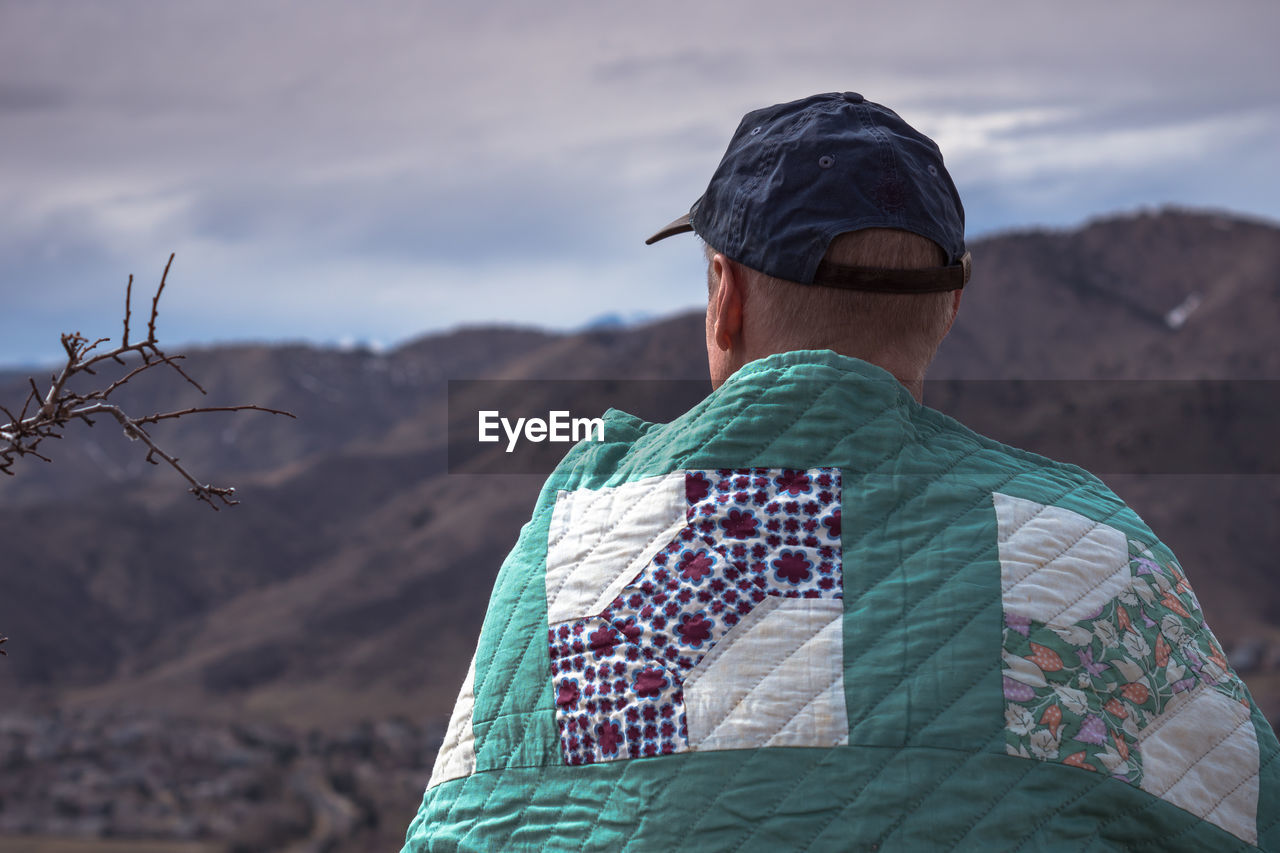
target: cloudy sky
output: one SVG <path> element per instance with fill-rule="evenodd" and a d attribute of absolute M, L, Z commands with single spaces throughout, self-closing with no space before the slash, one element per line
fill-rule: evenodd
<path fill-rule="evenodd" d="M 605 314 L 660 316 L 697 305 L 701 274 L 695 240 L 676 239 L 645 248 L 643 238 L 680 213 L 699 195 L 743 112 L 820 91 L 855 91 L 892 107 L 939 142 L 967 205 L 970 237 L 1028 225 L 1071 226 L 1102 214 L 1164 204 L 1222 208 L 1280 221 L 1280 68 L 1273 40 L 1280 31 L 1280 2 L 1117 0 L 1077 2 L 686 2 L 350 2 L 0 0 L 0 365 L 51 361 L 62 330 L 117 334 L 125 277 L 153 286 L 170 251 L 178 253 L 160 320 L 161 341 L 172 344 L 252 339 L 391 345 L 419 333 L 475 323 L 518 323 L 570 329 Z"/>

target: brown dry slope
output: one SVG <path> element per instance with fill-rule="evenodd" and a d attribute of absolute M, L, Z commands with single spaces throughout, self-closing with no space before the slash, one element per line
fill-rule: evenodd
<path fill-rule="evenodd" d="M 117 430 L 83 430 L 58 446 L 54 465 L 27 466 L 0 487 L 0 621 L 13 655 L 0 662 L 0 777 L 34 793 L 21 804 L 0 790 L 0 832 L 52 832 L 58 818 L 41 754 L 117 784 L 110 743 L 131 713 L 173 722 L 138 736 L 139 749 L 176 754 L 165 733 L 192 730 L 232 758 L 204 772 L 242 773 L 224 795 L 247 809 L 254 790 L 258 811 L 238 829 L 240 841 L 307 837 L 322 823 L 353 850 L 404 831 L 415 795 L 374 796 L 410 755 L 419 774 L 395 789 L 411 791 L 425 779 L 429 756 L 386 744 L 431 742 L 461 682 L 494 574 L 528 513 L 541 477 L 447 474 L 447 379 L 702 377 L 705 366 L 701 317 L 690 315 L 637 328 L 554 335 L 534 331 L 477 329 L 427 337 L 385 354 L 290 347 L 236 347 L 192 353 L 188 368 L 219 402 L 254 402 L 297 412 L 298 421 L 247 415 L 178 422 L 165 437 L 197 474 L 237 484 L 245 504 L 215 515 L 185 496 L 170 471 L 147 471 Z M 1035 451 L 1066 438 L 1069 455 L 1105 445 L 1120 462 L 1187 425 L 1165 410 L 1185 386 L 1136 382 L 1157 379 L 1280 379 L 1280 228 L 1216 214 L 1167 212 L 1097 221 L 1074 231 L 1012 233 L 974 243 L 975 276 L 932 377 L 971 380 L 1033 379 L 1026 388 L 970 382 L 929 388 L 929 402 Z M 1164 473 L 1107 478 L 1178 551 L 1215 626 L 1274 720 L 1280 712 L 1280 585 L 1271 568 L 1280 535 L 1268 523 L 1280 507 L 1280 477 L 1225 475 L 1269 462 L 1262 453 L 1190 475 L 1169 456 L 1224 442 L 1233 413 L 1201 422 L 1208 438 L 1170 445 Z M 75 825 L 156 837 L 220 838 L 219 801 L 187 794 L 177 778 L 151 780 L 140 804 L 196 823 L 108 819 Z M 177 386 L 130 388 L 139 410 L 189 402 Z M 350 734 L 354 725 L 397 718 L 393 734 Z M 19 397 L 24 376 L 0 376 L 0 403 Z M 268 726 L 272 737 L 232 728 Z"/>

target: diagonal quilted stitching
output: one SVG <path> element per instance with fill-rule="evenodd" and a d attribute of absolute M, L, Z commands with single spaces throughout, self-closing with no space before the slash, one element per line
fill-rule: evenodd
<path fill-rule="evenodd" d="M 821 824 L 816 832 L 805 846 L 807 846 L 822 835 L 830 825 L 851 808 L 873 781 L 886 770 L 901 750 L 912 746 L 908 744 L 898 748 L 880 765 L 863 786 L 846 799 L 845 803 L 826 821 Z M 963 690 L 957 693 L 947 705 L 937 711 L 929 720 L 919 727 L 920 732 L 925 730 L 936 720 L 975 689 L 989 676 L 988 672 L 983 672 Z M 984 610 L 979 610 L 965 623 L 965 627 L 972 623 Z M 960 750 L 971 758 L 974 753 L 967 750 Z M 995 735 L 988 740 L 988 744 L 995 742 Z M 1002 733 L 1003 725 L 996 732 Z M 969 760 L 967 757 L 961 765 Z"/>
<path fill-rule="evenodd" d="M 1128 585 L 1130 577 L 1127 540 L 1123 533 L 1103 523 L 1055 506 L 1041 505 L 997 492 L 993 494 L 993 503 L 1001 526 L 1000 551 L 1002 592 L 1006 609 L 1048 624 L 1073 624 L 1093 610 L 1094 606 L 1112 598 Z M 1072 540 L 1060 545 L 1054 553 L 1037 554 L 1038 540 L 1022 534 L 1031 524 L 1052 513 L 1056 518 L 1046 520 L 1053 527 L 1070 525 L 1079 528 Z M 1080 592 L 1055 610 L 1050 607 L 1063 583 L 1080 585 Z M 1029 508 L 1036 506 L 1030 517 L 1019 518 L 1016 527 L 1006 533 L 1005 520 L 1011 516 L 1018 517 Z M 1060 577 L 1043 582 L 1032 581 L 1043 571 L 1055 571 Z M 1085 552 L 1080 561 L 1076 566 L 1072 552 Z M 1095 569 L 1105 566 L 1105 575 Z M 1087 599 L 1087 606 L 1079 607 Z"/>
<path fill-rule="evenodd" d="M 769 747 L 788 746 L 814 739 L 810 723 L 803 715 L 816 705 L 829 705 L 835 710 L 829 714 L 833 719 L 839 721 L 839 728 L 833 725 L 828 734 L 833 740 L 829 743 L 823 743 L 822 746 L 836 746 L 847 745 L 847 713 L 844 702 L 844 687 L 842 679 L 831 681 L 828 686 L 795 709 L 781 726 L 778 731 L 764 746 Z M 813 712 L 827 715 L 828 711 L 822 710 Z"/>
<path fill-rule="evenodd" d="M 1208 808 L 1206 812 L 1206 818 L 1217 825 L 1222 826 L 1223 817 L 1221 816 L 1215 821 L 1212 816 L 1223 808 L 1227 801 L 1233 797 L 1239 789 L 1259 779 L 1260 777 L 1260 771 L 1244 777 L 1232 788 L 1218 797 Z M 1256 837 L 1254 841 L 1256 844 Z"/>
<path fill-rule="evenodd" d="M 741 619 L 734 631 L 714 646 L 685 677 L 684 683 L 687 690 L 697 683 L 705 672 L 729 649 L 738 641 L 750 637 L 767 614 L 783 603 L 784 599 L 777 597 L 769 596 Z"/>
<path fill-rule="evenodd" d="M 891 747 L 893 753 L 868 779 L 865 784 L 847 798 L 844 806 L 821 825 L 814 837 L 821 835 L 825 828 L 858 799 L 862 793 L 889 765 L 896 754 L 907 746 Z M 921 725 L 919 729 L 925 729 L 983 680 L 990 675 L 983 671 L 968 689 L 954 696 L 951 702 L 941 708 L 927 721 Z M 794 791 L 803 790 L 806 781 L 818 768 L 820 761 L 815 763 L 791 786 Z M 977 610 L 966 620 L 961 630 L 969 625 L 993 607 L 985 607 Z M 734 849 L 740 849 L 758 829 L 759 821 L 756 826 L 749 827 L 746 833 Z M 943 648 L 949 642 L 945 640 L 925 656 L 926 661 Z M 900 686 L 909 676 L 904 674 L 895 687 Z M 781 801 L 764 818 L 775 813 Z M 880 703 L 889 696 L 891 692 L 880 699 Z"/>
<path fill-rule="evenodd" d="M 990 493 L 984 493 L 966 510 L 956 515 L 956 518 L 951 520 L 948 524 L 942 525 L 943 529 L 954 524 L 957 519 L 979 507 L 983 503 L 990 500 Z M 904 674 L 892 688 L 881 696 L 876 702 L 874 707 L 877 707 L 886 699 L 899 687 L 903 684 L 908 675 Z M 1021 472 L 1013 472 L 1002 482 L 995 487 L 996 490 L 1002 489 L 1019 476 Z M 1074 483 L 1064 492 L 1055 499 L 1055 502 L 1063 500 L 1066 496 L 1082 487 Z M 975 611 L 960 629 L 962 631 L 983 613 L 986 608 Z M 818 765 L 814 764 L 801 778 L 796 784 L 797 788 L 802 787 L 804 782 L 816 769 Z M 847 799 L 845 809 L 847 809 L 860 795 L 865 786 Z M 926 655 L 926 660 L 936 654 L 949 641 L 945 640 Z M 927 722 L 920 729 L 927 728 L 941 713 L 952 705 L 948 705 L 937 713 Z M 826 826 L 836 819 L 836 815 L 833 815 L 819 830 L 818 834 L 819 836 Z M 852 666 L 861 655 L 856 655 L 853 662 L 846 658 L 846 667 Z M 881 766 L 876 775 L 882 772 L 888 766 L 890 759 Z M 750 837 L 753 830 L 749 830 L 742 842 L 743 845 Z M 997 547 L 996 543 L 992 542 L 989 550 L 996 551 Z M 940 586 L 947 580 L 944 578 L 935 586 Z M 979 682 L 988 674 L 984 673 L 975 684 Z M 931 538 L 921 549 L 921 550 L 933 541 Z M 922 599 L 918 607 L 926 600 Z M 952 702 L 959 701 L 959 696 Z M 907 501 L 903 501 L 904 506 Z M 866 647 L 863 648 L 864 653 Z M 1116 512 L 1120 511 L 1117 508 Z"/>
<path fill-rule="evenodd" d="M 775 738 L 807 707 L 811 706 L 835 684 L 840 688 L 839 719 L 831 721 L 830 730 L 808 732 L 813 737 L 803 745 L 815 745 L 823 737 L 832 737 L 836 742 L 847 741 L 848 731 L 843 699 L 843 669 L 839 662 L 842 655 L 841 627 L 843 612 L 841 605 L 834 601 L 802 599 L 788 600 L 778 599 L 784 605 L 770 609 L 770 617 L 787 619 L 792 615 L 784 602 L 792 601 L 801 606 L 814 602 L 833 606 L 814 614 L 821 622 L 805 625 L 812 633 L 786 630 L 782 637 L 788 645 L 782 649 L 771 649 L 771 653 L 784 653 L 766 672 L 757 675 L 748 683 L 725 681 L 723 676 L 718 676 L 715 685 L 706 689 L 714 693 L 718 688 L 726 691 L 725 700 L 737 695 L 730 706 L 713 710 L 702 707 L 716 716 L 702 720 L 692 719 L 694 705 L 689 696 L 697 692 L 686 679 L 686 702 L 690 707 L 690 748 L 726 748 L 723 737 L 716 737 L 725 724 L 741 716 L 738 712 L 763 689 L 775 681 L 778 675 L 790 671 L 811 672 L 825 661 L 832 671 L 823 680 L 823 688 L 795 709 L 780 709 L 788 715 L 761 741 L 766 743 Z M 736 631 L 726 636 L 746 643 L 745 648 L 754 649 L 758 646 Z M 767 631 L 770 618 L 760 618 L 751 627 Z M 781 698 L 786 692 L 771 687 L 764 690 L 765 695 Z M 714 671 L 714 663 L 700 671 L 704 677 Z M 753 731 L 752 742 L 763 735 Z M 695 741 L 695 724 L 700 730 Z"/>
<path fill-rule="evenodd" d="M 1236 789 L 1259 777 L 1257 772 L 1250 772 L 1244 775 L 1239 783 L 1227 793 L 1215 800 L 1211 807 L 1205 808 L 1204 804 L 1193 802 L 1189 803 L 1183 798 L 1174 798 L 1170 796 L 1178 785 L 1188 778 L 1192 772 L 1216 750 L 1236 733 L 1246 726 L 1252 729 L 1252 721 L 1247 718 L 1219 737 L 1194 759 L 1187 766 L 1175 779 L 1160 790 L 1149 790 L 1154 795 L 1183 808 L 1198 816 L 1207 819 Z M 1239 836 L 1239 833 L 1218 821 L 1213 822 L 1235 835 Z M 1246 828 L 1246 841 L 1256 841 L 1256 833 L 1248 833 Z M 1187 807 L 1194 804 L 1193 808 Z"/>
<path fill-rule="evenodd" d="M 823 600 L 842 615 L 841 597 L 839 512 L 841 481 L 838 469 L 731 469 L 679 471 L 666 476 L 680 485 L 681 501 L 688 501 L 687 521 L 677 536 L 597 615 L 554 624 L 548 636 L 564 760 L 571 765 L 685 751 L 690 748 L 686 733 L 685 675 L 724 640 L 739 635 L 741 619 L 772 598 L 785 597 L 807 602 Z M 828 642 L 791 663 L 799 676 L 829 669 L 842 678 L 840 642 L 827 651 Z M 823 719 L 844 728 L 847 715 L 842 706 L 807 703 L 816 710 L 830 711 Z M 785 620 L 805 622 L 808 614 L 825 608 L 806 605 L 786 608 Z M 747 738 L 776 735 L 739 723 L 731 730 Z M 813 745 L 840 738 L 821 726 L 813 732 Z M 795 693 L 795 679 L 777 682 L 783 697 Z M 709 748 L 739 748 L 756 743 L 734 741 Z M 767 643 L 759 651 L 774 654 Z"/>
<path fill-rule="evenodd" d="M 1085 850 L 1093 839 L 1098 838 L 1105 827 L 1109 826 L 1117 822 L 1149 810 L 1156 804 L 1162 801 L 1153 797 L 1149 802 L 1139 807 L 1130 809 L 1112 817 L 1102 823 L 1086 841 Z M 1159 844 L 1162 850 L 1168 848 L 1170 844 L 1182 835 L 1196 827 L 1192 823 L 1180 833 L 1131 844 L 1130 849 L 1139 849 Z M 1267 824 L 1259 824 L 1257 837 L 1261 838 L 1267 835 L 1268 831 L 1280 824 L 1280 814 L 1276 814 Z M 1271 754 L 1260 763 L 1260 773 L 1266 769 L 1280 757 L 1280 752 Z"/>
<path fill-rule="evenodd" d="M 1248 738 L 1248 744 L 1234 735 L 1247 726 L 1248 733 L 1252 736 L 1252 729 L 1248 719 L 1248 705 L 1242 710 L 1238 702 L 1238 697 L 1231 691 L 1218 686 L 1219 682 L 1206 670 L 1204 678 L 1208 679 L 1207 685 L 1194 693 L 1180 695 L 1181 701 L 1166 709 L 1149 721 L 1144 717 L 1139 718 L 1141 733 L 1136 735 L 1137 743 L 1130 742 L 1130 749 L 1135 752 L 1134 761 L 1145 758 L 1138 766 L 1141 777 L 1135 776 L 1134 771 L 1122 770 L 1116 771 L 1120 779 L 1163 799 L 1199 817 L 1204 818 L 1237 836 L 1242 837 L 1249 841 L 1256 839 L 1256 822 L 1249 806 L 1243 800 L 1230 808 L 1220 807 L 1231 795 L 1230 793 L 1216 799 L 1210 804 L 1203 803 L 1199 794 L 1179 793 L 1175 790 L 1183 779 L 1194 778 L 1200 780 L 1197 784 L 1207 785 L 1219 792 L 1225 787 L 1236 790 L 1257 778 L 1257 747 L 1255 738 Z M 1223 734 L 1214 733 L 1208 736 L 1216 738 L 1215 742 L 1206 746 L 1192 747 L 1200 749 L 1196 756 L 1183 756 L 1184 747 L 1175 745 L 1163 746 L 1156 752 L 1156 745 L 1162 743 L 1156 735 L 1173 720 L 1180 720 L 1183 716 L 1181 712 L 1192 705 L 1197 705 L 1202 716 L 1207 713 L 1214 719 L 1219 715 L 1215 712 L 1209 712 L 1205 710 L 1204 702 L 1216 703 L 1229 703 L 1225 706 L 1228 710 L 1234 709 L 1233 717 L 1244 713 L 1245 721 L 1237 725 L 1233 722 L 1229 730 Z M 1095 677 L 1088 683 L 1088 692 L 1095 697 L 1088 712 L 1081 711 L 1080 714 L 1094 714 L 1085 721 L 1096 729 L 1101 729 L 1101 725 L 1113 726 L 1119 724 L 1115 719 L 1103 724 L 1103 707 L 1109 713 L 1127 719 L 1129 715 L 1123 712 L 1123 705 L 1118 704 L 1118 694 L 1114 694 L 1110 688 L 1105 690 L 1099 688 L 1096 678 L 1101 669 L 1117 662 L 1106 652 L 1095 661 L 1096 648 L 1093 652 L 1086 648 L 1081 654 L 1081 664 L 1086 667 L 1099 667 L 1088 671 Z M 1246 778 L 1242 781 L 1237 777 L 1223 780 L 1223 771 L 1219 769 L 1215 770 L 1212 777 L 1205 776 L 1203 772 L 1196 769 L 1216 748 L 1230 740 L 1233 744 L 1231 750 L 1248 749 L 1251 744 L 1254 756 L 1252 766 L 1246 770 Z M 1102 609 L 1109 604 L 1114 608 L 1121 606 L 1113 597 L 1106 601 L 1089 603 L 1099 605 L 1088 609 L 1092 612 L 1084 621 L 1098 619 L 1105 623 L 1121 626 L 1115 630 L 1136 630 L 1128 626 L 1128 621 L 1119 621 L 1119 617 L 1111 616 L 1111 611 Z M 1013 499 L 1016 503 L 1011 507 L 1007 505 L 1002 509 L 1000 504 L 1001 496 L 996 496 L 997 510 L 1016 517 L 1021 523 L 1017 526 L 1020 531 L 1033 519 L 1044 513 L 1042 509 L 1027 516 L 1025 510 L 1029 503 L 1022 499 Z M 1117 571 L 1111 578 L 1123 574 L 1125 584 L 1121 591 L 1131 589 L 1135 578 L 1145 574 L 1163 577 L 1159 572 L 1164 570 L 1148 565 L 1146 569 L 1138 568 L 1139 575 L 1134 575 L 1126 559 L 1123 573 Z M 1195 663 L 1196 667 L 1194 676 L 1172 685 L 1174 691 L 1185 690 L 1187 685 L 1201 678 L 1198 661 L 1202 659 L 1193 653 L 1188 664 Z M 1046 672 L 1050 672 L 1049 665 L 1056 664 L 1060 669 L 1061 665 L 1056 651 L 1035 648 L 1035 643 L 1031 643 L 1036 655 L 1044 654 L 1050 656 L 1041 665 L 1046 667 Z M 1017 614 L 1026 608 L 1012 605 L 1006 596 L 1005 602 L 1006 614 Z M 1050 618 L 1066 611 L 1058 611 L 1053 613 L 1042 612 L 1031 617 L 1043 625 L 1042 619 Z M 1170 614 L 1164 618 L 1175 620 L 1174 629 L 1167 627 L 1159 629 L 1162 635 L 1178 628 L 1177 620 L 1172 609 Z M 1082 521 L 1088 523 L 1088 530 L 1096 530 L 1100 523 L 1081 517 L 1076 523 L 1077 528 Z M 1004 535 L 1007 524 L 1001 528 L 1001 546 L 1016 538 L 1012 535 Z M 1142 548 L 1135 542 L 1130 542 L 1126 540 L 1125 555 L 1129 556 L 1135 547 Z M 1082 747 L 1086 744 L 1103 742 L 1084 738 L 1077 734 L 1077 742 Z M 1128 615 L 1120 613 L 1120 617 L 1134 620 L 1133 624 L 1137 625 L 1138 615 L 1129 610 Z M 1098 634 L 1099 642 L 1109 643 L 1114 648 L 1116 640 L 1106 641 L 1106 634 Z M 1176 646 L 1181 647 L 1182 641 L 1177 639 L 1177 635 L 1169 634 L 1169 639 Z M 1006 693 L 1007 698 L 1016 703 L 1024 701 L 1022 697 Z M 1114 761 L 1129 761 L 1129 756 L 1126 751 L 1122 756 L 1113 756 Z M 1146 610 L 1139 611 L 1148 626 L 1154 625 L 1146 614 Z M 1149 655 L 1149 651 L 1136 651 L 1129 646 L 1131 655 Z M 1082 620 L 1063 619 L 1061 621 L 1078 628 L 1077 623 Z M 1105 732 L 1095 732 L 1091 730 L 1090 738 L 1105 736 Z M 1190 619 L 1184 611 L 1175 605 L 1176 613 Z M 1083 629 L 1086 636 L 1093 632 L 1091 626 L 1085 625 Z M 1026 638 L 1027 632 L 1024 621 L 1022 628 L 1017 630 Z M 1171 736 L 1179 743 L 1183 740 L 1182 735 L 1176 734 Z M 1178 773 L 1177 777 L 1173 779 L 1166 778 L 1170 773 Z M 1043 716 L 1040 720 L 1041 728 L 1047 723 Z M 1013 634 L 1006 632 L 1006 650 L 1008 640 Z M 1136 675 L 1126 673 L 1127 678 L 1136 679 Z M 1056 735 L 1052 748 L 1057 751 Z M 1210 815 L 1216 811 L 1222 811 L 1215 817 Z M 1168 654 L 1170 648 L 1166 645 L 1164 654 Z M 1112 731 L 1113 739 L 1121 737 Z M 1033 714 L 1039 714 L 1039 710 L 1032 708 Z M 1006 663 L 1005 675 L 1010 675 Z M 1051 721 L 1047 724 L 1051 726 L 1059 724 Z M 1058 510 L 1064 514 L 1071 512 L 1066 510 Z M 1077 596 L 1075 601 L 1080 601 L 1083 596 Z M 1112 704 L 1116 704 L 1118 710 L 1111 708 Z M 1190 590 L 1186 590 L 1185 595 L 1191 595 Z M 1133 721 L 1125 722 L 1126 728 Z M 1005 556 L 1002 548 L 1002 564 Z M 1137 606 L 1136 594 L 1133 606 Z M 1182 676 L 1170 676 L 1171 680 Z M 1072 523 L 1071 519 L 1066 519 L 1068 524 Z M 1164 642 L 1163 637 L 1159 637 L 1160 642 Z M 1064 673 L 1068 674 L 1072 671 L 1068 669 Z M 1237 759 L 1233 757 L 1229 760 L 1233 762 Z M 1141 638 L 1140 632 L 1134 635 Z M 1082 671 L 1081 679 L 1086 678 Z M 1124 536 L 1117 531 L 1117 536 Z M 1195 603 L 1193 599 L 1189 607 Z M 1043 643 L 1047 640 L 1039 639 Z"/>
<path fill-rule="evenodd" d="M 427 786 L 428 790 L 441 782 L 468 775 L 475 770 L 474 736 L 472 726 L 472 716 L 474 705 L 475 658 L 473 654 L 458 700 L 447 726 L 444 739 L 438 751 L 433 771 Z"/>
<path fill-rule="evenodd" d="M 959 836 L 955 837 L 947 846 L 948 849 L 956 850 L 961 849 L 961 844 L 1001 803 L 1012 791 L 1021 786 L 1027 776 L 1037 769 L 1037 764 L 1030 762 L 1026 762 L 1027 766 L 1023 772 L 1013 780 L 1011 784 L 999 792 L 990 802 L 987 808 L 978 814 Z M 993 745 L 1003 740 L 1003 729 L 999 729 L 992 741 Z"/>
<path fill-rule="evenodd" d="M 772 437 L 768 439 L 741 464 L 745 466 L 754 466 L 761 454 L 774 445 L 802 419 L 807 411 L 816 406 L 818 402 L 839 383 L 841 379 L 832 379 L 817 387 L 807 404 L 796 406 L 796 415 L 788 422 L 782 425 Z M 703 448 L 689 453 L 682 457 L 679 468 L 695 467 L 688 464 L 688 460 L 700 452 L 706 453 L 707 447 L 713 445 L 715 438 L 728 430 L 738 419 L 746 416 L 752 406 L 748 404 L 742 412 L 736 414 L 705 440 Z"/>
<path fill-rule="evenodd" d="M 888 838 L 914 814 L 918 811 L 925 802 L 941 787 L 969 764 L 978 753 L 971 753 L 966 754 L 949 772 L 937 778 L 936 782 L 929 788 L 921 793 L 880 835 L 872 845 L 873 849 L 883 846 Z M 999 733 L 988 742 L 988 750 L 1001 739 L 1001 734 Z"/>
<path fill-rule="evenodd" d="M 1257 758 L 1257 743 L 1248 709 L 1243 709 L 1243 716 L 1235 725 L 1215 733 L 1210 744 L 1201 744 L 1194 755 L 1186 754 L 1186 738 L 1175 733 L 1177 761 L 1186 760 L 1186 766 L 1171 780 L 1154 778 L 1157 774 L 1150 771 L 1154 759 L 1148 755 L 1148 775 L 1143 777 L 1143 789 L 1202 818 L 1211 819 L 1211 813 L 1224 805 L 1228 797 L 1224 796 L 1208 807 L 1193 791 L 1179 790 L 1184 782 L 1200 781 L 1202 763 L 1207 761 L 1234 762 L 1243 757 L 1233 754 L 1242 748 L 1247 751 L 1252 748 L 1254 759 L 1252 766 L 1231 763 L 1230 767 L 1237 772 L 1243 771 L 1234 789 L 1258 779 Z M 1226 703 L 1238 710 L 1241 706 L 1209 687 L 1202 687 L 1191 697 L 1165 716 L 1172 717 L 1195 705 L 1198 711 L 1189 724 L 1208 733 L 1219 727 L 1220 714 L 1216 707 Z M 1255 794 L 1250 803 L 1247 798 L 1213 822 L 1231 833 L 1253 843 L 1257 838 Z M 1144 730 L 1139 739 L 1145 753 L 1153 751 L 1152 740 Z M 1227 757 L 1213 755 L 1229 741 L 1234 742 Z M 1226 770 L 1225 764 L 1211 769 Z M 1235 735 L 1243 731 L 1243 739 Z"/>
<path fill-rule="evenodd" d="M 734 782 L 748 768 L 748 762 L 744 762 L 735 773 L 699 813 L 691 825 L 691 831 L 696 829 L 724 795 L 728 791 L 732 790 Z M 983 447 L 975 441 L 964 453 L 959 455 L 942 471 L 936 474 L 939 479 L 948 475 L 975 454 L 982 451 Z M 977 500 L 969 507 L 955 515 L 948 524 L 942 524 L 939 528 L 945 528 L 966 514 L 978 508 L 982 503 L 990 500 L 990 492 L 982 492 Z M 864 530 L 869 531 L 881 528 L 898 508 L 890 507 L 881 517 L 866 524 Z M 922 481 L 914 493 L 909 496 L 905 496 L 899 504 L 899 507 L 913 500 L 925 491 L 930 483 L 922 477 Z M 1009 483 L 1021 476 L 1023 472 L 1019 471 L 1012 471 L 997 484 L 995 488 L 1004 488 Z M 786 431 L 797 422 L 798 418 L 789 424 L 773 439 L 765 444 L 765 448 L 777 442 Z M 809 776 L 818 765 L 814 764 L 801 778 L 801 782 Z M 829 390 L 830 385 L 815 396 L 810 406 L 821 396 Z M 852 661 L 846 658 L 846 670 L 861 656 L 859 653 Z M 895 456 L 891 454 L 883 457 L 882 464 L 891 461 Z M 857 543 L 845 543 L 845 550 L 851 550 Z M 877 418 L 873 418 L 856 428 L 859 430 Z M 871 585 L 880 582 L 882 578 L 872 580 Z M 890 574 L 896 567 L 890 567 Z M 1073 486 L 1069 491 L 1079 487 Z M 682 768 L 681 773 L 688 771 Z"/>
<path fill-rule="evenodd" d="M 510 701 L 514 677 L 519 670 L 533 644 L 534 635 L 531 631 L 526 638 L 523 649 L 517 658 L 514 668 L 503 680 L 504 685 L 498 702 L 499 716 Z M 542 593 L 542 570 L 546 562 L 540 559 L 525 576 L 515 599 L 523 607 L 535 578 L 539 581 L 539 592 Z M 531 520 L 527 525 L 509 560 L 517 554 L 532 530 L 538 527 L 540 519 L 551 511 L 553 503 L 547 501 L 535 509 Z M 508 609 L 495 648 L 504 648 L 518 607 Z M 477 700 L 484 694 L 489 677 L 493 672 L 493 666 L 487 666 L 483 672 L 477 670 L 475 693 Z M 446 823 L 453 821 L 455 807 L 460 800 L 456 799 L 449 806 L 444 819 Z M 528 721 L 527 715 L 522 721 L 521 740 L 527 735 Z M 478 756 L 483 746 L 477 741 L 476 752 Z M 503 579 L 500 572 L 498 583 Z M 482 628 L 482 643 L 484 633 Z M 487 613 L 486 624 L 489 617 Z"/>
<path fill-rule="evenodd" d="M 598 490 L 578 490 L 558 493 L 552 523 L 561 526 L 559 541 L 563 542 L 571 531 L 591 542 L 590 547 L 549 547 L 547 554 L 547 608 L 549 621 L 554 623 L 596 611 L 595 602 L 612 600 L 609 590 L 624 585 L 685 524 L 684 477 L 677 472 Z M 624 500 L 624 509 L 610 520 L 608 511 Z M 569 601 L 563 601 L 568 585 L 578 593 Z M 606 503 L 604 519 L 599 519 L 594 511 Z M 598 520 L 608 521 L 607 526 L 594 526 Z M 584 600 L 582 596 L 592 590 L 599 590 Z M 620 558 L 627 560 L 620 568 L 616 563 Z M 597 554 L 603 549 L 608 550 L 603 558 Z"/>

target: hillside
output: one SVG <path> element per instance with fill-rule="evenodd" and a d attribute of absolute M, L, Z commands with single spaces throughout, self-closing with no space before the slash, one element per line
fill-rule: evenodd
<path fill-rule="evenodd" d="M 632 328 L 602 328 L 569 335 L 496 328 L 427 336 L 385 353 L 244 345 L 190 352 L 184 368 L 207 387 L 209 404 L 250 402 L 293 411 L 297 421 L 251 413 L 186 418 L 158 434 L 200 477 L 237 486 L 244 505 L 216 514 L 189 498 L 171 471 L 150 467 L 116 428 L 76 428 L 54 448 L 53 465 L 23 459 L 15 478 L 0 481 L 0 629 L 11 638 L 0 670 L 0 852 L 4 833 L 85 834 L 278 841 L 316 832 L 317 815 L 332 807 L 348 815 L 331 834 L 352 850 L 402 833 L 430 770 L 430 756 L 470 656 L 493 577 L 535 498 L 540 475 L 449 473 L 450 380 L 496 379 L 531 407 L 546 406 L 550 388 L 577 388 L 585 407 L 650 402 L 656 386 L 630 380 L 680 379 L 693 400 L 706 390 L 703 318 L 692 314 Z M 1104 467 L 1110 482 L 1178 552 L 1220 637 L 1273 721 L 1280 721 L 1280 587 L 1270 557 L 1280 549 L 1280 464 L 1266 439 L 1279 416 L 1280 227 L 1218 214 L 1165 211 L 1096 221 L 1076 230 L 1013 232 L 974 242 L 974 272 L 956 325 L 935 363 L 925 401 L 1009 443 Z M 138 752 L 170 755 L 147 772 L 155 793 L 105 819 L 74 795 L 59 812 L 50 755 L 110 782 L 122 762 L 112 744 L 132 718 Z M 255 818 L 229 828 L 211 817 L 233 800 L 248 810 L 244 785 L 227 783 L 225 800 L 183 792 L 175 732 L 244 759 L 213 766 L 260 768 Z M 193 390 L 166 381 L 130 384 L 127 406 L 149 411 L 198 404 Z M 0 374 L 0 403 L 20 402 L 27 374 Z M 395 776 L 397 795 L 380 795 L 378 779 Z M 138 813 L 189 817 L 139 821 Z"/>

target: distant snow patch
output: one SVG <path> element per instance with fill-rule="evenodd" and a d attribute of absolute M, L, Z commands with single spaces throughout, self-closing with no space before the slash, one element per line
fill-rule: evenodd
<path fill-rule="evenodd" d="M 653 318 L 653 313 L 642 311 L 623 313 L 612 312 L 599 315 L 589 320 L 580 328 L 584 331 L 592 331 L 627 328 L 642 324 Z"/>
<path fill-rule="evenodd" d="M 1172 330 L 1178 330 L 1184 325 L 1191 314 L 1200 306 L 1202 299 L 1199 294 L 1192 292 L 1182 302 L 1165 314 L 1165 324 Z"/>

